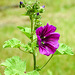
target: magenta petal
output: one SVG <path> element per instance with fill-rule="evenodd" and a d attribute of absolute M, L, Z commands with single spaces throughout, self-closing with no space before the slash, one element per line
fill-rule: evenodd
<path fill-rule="evenodd" d="M 52 25 L 49 25 L 48 22 L 46 26 L 44 26 L 43 33 L 42 32 L 43 36 L 47 36 L 46 35 L 51 33 L 55 31 L 56 29 L 56 27 Z"/>
<path fill-rule="evenodd" d="M 53 46 L 49 43 L 45 43 L 44 46 L 45 44 L 45 49 L 51 53 L 49 54 L 54 54 L 56 50 L 54 46 Z"/>
<path fill-rule="evenodd" d="M 37 28 L 36 31 L 36 35 L 37 35 L 41 36 L 43 29 L 42 25 L 41 27 Z"/>
<path fill-rule="evenodd" d="M 54 54 L 56 50 L 51 44 L 47 43 L 46 42 L 43 46 L 39 46 L 39 51 L 41 54 L 49 56 L 50 54 Z"/>
<path fill-rule="evenodd" d="M 50 43 L 52 45 L 57 49 L 58 49 L 59 45 L 58 41 L 60 36 L 60 34 L 58 33 L 52 33 L 50 34 L 41 40 L 44 42 Z"/>
<path fill-rule="evenodd" d="M 60 34 L 55 32 L 53 33 L 48 34 L 45 36 L 46 37 L 42 39 L 46 41 L 48 42 L 49 41 L 56 41 L 57 40 L 58 42 L 60 35 Z"/>
<path fill-rule="evenodd" d="M 51 53 L 47 51 L 43 46 L 39 46 L 39 52 L 44 55 L 49 56 L 50 54 Z"/>
<path fill-rule="evenodd" d="M 47 43 L 51 44 L 54 48 L 55 46 L 55 49 L 58 49 L 59 45 L 58 41 L 51 41 Z"/>
<path fill-rule="evenodd" d="M 41 40 L 40 36 L 37 35 L 37 42 L 39 46 L 41 44 Z"/>
<path fill-rule="evenodd" d="M 52 25 L 49 25 L 47 22 L 47 25 L 43 27 L 42 26 L 38 28 L 37 28 L 36 32 L 38 45 L 39 45 L 39 52 L 44 55 L 49 56 L 50 54 L 54 54 L 56 50 L 59 46 L 58 39 L 59 41 L 60 34 L 59 33 L 55 33 L 56 27 Z"/>

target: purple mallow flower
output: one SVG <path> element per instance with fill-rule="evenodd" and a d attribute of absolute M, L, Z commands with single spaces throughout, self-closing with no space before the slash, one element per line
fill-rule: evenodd
<path fill-rule="evenodd" d="M 20 5 L 22 5 L 24 3 L 20 1 Z"/>
<path fill-rule="evenodd" d="M 39 46 L 39 52 L 44 55 L 49 56 L 50 54 L 54 54 L 56 51 L 57 48 L 58 50 L 59 45 L 58 41 L 60 36 L 60 34 L 55 32 L 56 28 L 55 26 L 51 25 L 50 26 L 47 22 L 47 25 L 43 27 L 42 26 L 36 29 L 37 41 L 37 42 Z"/>
<path fill-rule="evenodd" d="M 41 6 L 44 8 L 45 8 L 45 5 Z"/>
<path fill-rule="evenodd" d="M 39 12 L 36 14 L 39 15 Z"/>

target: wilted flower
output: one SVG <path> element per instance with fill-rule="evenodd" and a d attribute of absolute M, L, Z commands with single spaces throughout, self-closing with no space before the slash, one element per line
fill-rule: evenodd
<path fill-rule="evenodd" d="M 41 6 L 44 8 L 45 8 L 45 5 Z"/>
<path fill-rule="evenodd" d="M 42 26 L 36 29 L 37 41 L 37 42 L 39 46 L 39 51 L 41 54 L 49 56 L 50 54 L 54 54 L 56 51 L 56 50 L 59 46 L 58 39 L 59 41 L 60 34 L 55 32 L 56 28 L 55 26 L 51 25 L 50 26 L 47 22 L 47 25 L 43 27 Z"/>

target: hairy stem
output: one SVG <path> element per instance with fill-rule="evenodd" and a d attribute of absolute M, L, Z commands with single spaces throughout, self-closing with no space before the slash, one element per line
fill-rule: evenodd
<path fill-rule="evenodd" d="M 19 49 L 23 52 L 24 52 L 26 51 L 22 50 L 19 46 Z"/>
<path fill-rule="evenodd" d="M 33 18 L 31 14 L 31 44 L 33 41 L 33 27 L 34 29 L 33 24 Z M 36 68 L 36 59 L 35 50 L 33 48 L 33 54 L 34 66 L 34 71 Z"/>
<path fill-rule="evenodd" d="M 34 62 L 34 70 L 36 70 L 36 59 L 35 50 L 33 54 Z"/>
<path fill-rule="evenodd" d="M 34 53 L 27 51 L 29 52 L 27 52 L 23 50 L 19 47 L 19 48 L 22 52 L 27 53 L 33 54 Z"/>
<path fill-rule="evenodd" d="M 31 44 L 33 41 L 33 17 L 31 15 Z"/>
<path fill-rule="evenodd" d="M 53 53 L 50 58 L 48 60 L 40 69 L 41 70 L 45 67 L 53 56 Z"/>

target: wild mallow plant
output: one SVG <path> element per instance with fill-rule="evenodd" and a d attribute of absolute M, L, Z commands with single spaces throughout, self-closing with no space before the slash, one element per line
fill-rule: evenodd
<path fill-rule="evenodd" d="M 26 62 L 21 60 L 18 56 L 14 56 L 10 58 L 6 59 L 6 61 L 0 65 L 7 67 L 6 68 L 4 71 L 4 74 L 7 75 L 40 75 L 39 72 L 40 71 L 46 66 L 53 56 L 58 55 L 65 55 L 63 54 L 73 55 L 72 49 L 65 44 L 61 43 L 58 43 L 60 36 L 60 34 L 56 32 L 54 31 L 56 31 L 56 27 L 52 25 L 48 25 L 50 24 L 48 22 L 43 28 L 41 21 L 40 22 L 41 17 L 41 13 L 43 13 L 45 9 L 45 8 L 44 4 L 43 6 L 39 6 L 39 2 L 36 0 L 34 3 L 29 1 L 28 3 L 24 0 L 24 2 L 20 2 L 20 3 L 19 7 L 21 8 L 25 8 L 26 10 L 27 11 L 23 14 L 26 16 L 29 16 L 31 23 L 31 28 L 30 28 L 19 26 L 18 27 L 22 33 L 23 32 L 31 41 L 26 44 L 21 43 L 18 39 L 14 38 L 11 39 L 7 41 L 5 41 L 5 45 L 4 43 L 3 48 L 9 48 L 7 47 L 14 48 L 19 48 L 20 51 L 21 49 L 21 51 L 29 53 L 33 55 L 34 64 L 34 68 L 33 71 L 29 72 L 26 72 Z M 36 59 L 37 53 L 36 55 L 37 51 L 38 49 L 40 53 L 41 54 L 49 57 L 49 60 L 41 67 L 37 67 L 36 61 L 37 63 Z"/>

